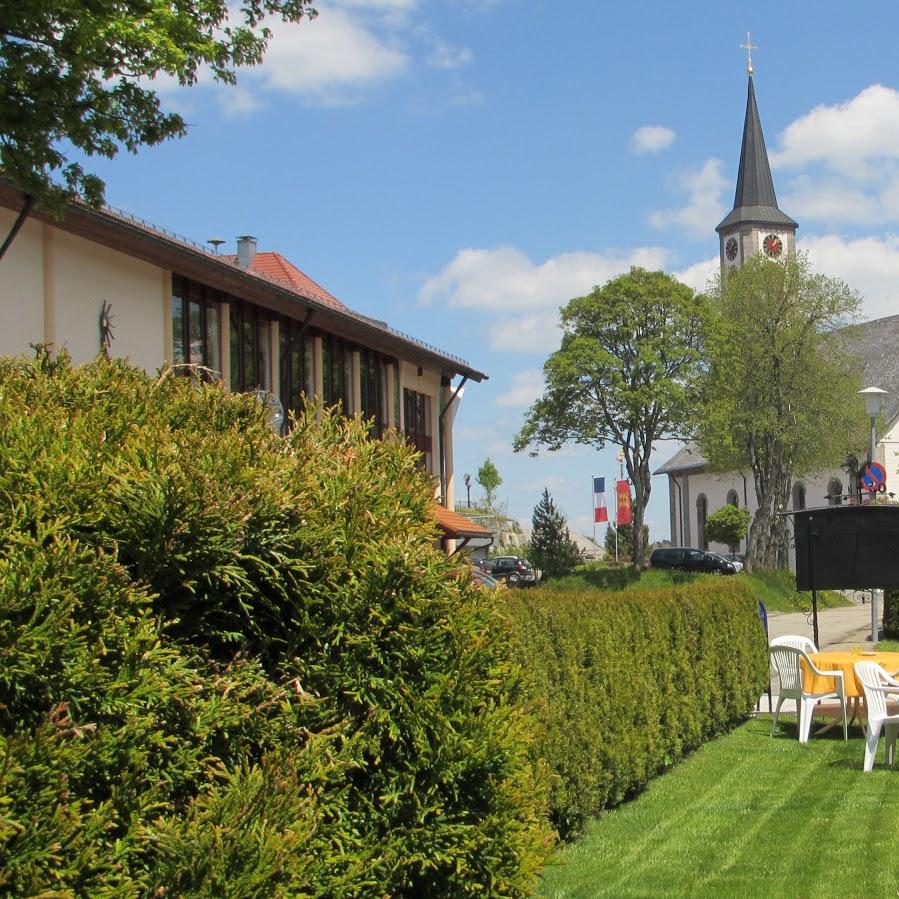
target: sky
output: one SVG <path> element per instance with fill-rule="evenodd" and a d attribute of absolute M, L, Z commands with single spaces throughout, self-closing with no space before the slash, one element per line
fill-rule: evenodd
<path fill-rule="evenodd" d="M 700 290 L 719 264 L 716 226 L 732 207 L 746 101 L 746 35 L 752 33 L 755 88 L 780 208 L 799 223 L 798 244 L 820 272 L 843 279 L 862 295 L 865 320 L 899 313 L 899 3 L 742 4 L 577 0 L 553 4 L 520 0 L 320 0 L 317 19 L 290 26 L 276 21 L 265 64 L 241 73 L 236 87 L 220 86 L 206 76 L 188 90 L 158 78 L 164 106 L 180 111 L 190 125 L 187 137 L 90 165 L 106 180 L 108 203 L 194 241 L 223 237 L 232 253 L 237 234 L 254 234 L 261 250 L 278 250 L 347 305 L 457 356 L 490 377 L 466 386 L 456 424 L 457 500 L 466 498 L 461 474 L 470 473 L 477 498 L 476 471 L 489 456 L 503 479 L 497 498 L 526 527 L 545 487 L 576 532 L 592 535 L 592 476 L 617 477 L 616 448 L 576 446 L 534 457 L 511 449 L 528 407 L 542 391 L 542 364 L 559 345 L 558 307 L 637 265 L 667 271 Z M 655 477 L 647 517 L 652 541 L 669 538 L 666 477 Z M 673 454 L 679 444 L 654 447 L 653 470 Z"/>

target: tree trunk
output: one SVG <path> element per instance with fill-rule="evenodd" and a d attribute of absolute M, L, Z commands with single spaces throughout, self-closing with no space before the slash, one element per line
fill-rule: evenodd
<path fill-rule="evenodd" d="M 643 527 L 645 512 L 651 493 L 651 477 L 647 461 L 642 460 L 634 466 L 628 466 L 631 479 L 634 485 L 634 497 L 632 513 L 633 547 L 632 566 L 640 571 L 644 565 L 646 545 L 644 540 Z"/>
<path fill-rule="evenodd" d="M 746 566 L 747 571 L 766 569 L 787 569 L 789 565 L 789 530 L 785 516 L 781 514 L 786 508 L 791 486 L 791 477 L 778 464 L 769 469 L 755 472 L 756 495 L 758 507 L 751 524 L 748 538 Z"/>

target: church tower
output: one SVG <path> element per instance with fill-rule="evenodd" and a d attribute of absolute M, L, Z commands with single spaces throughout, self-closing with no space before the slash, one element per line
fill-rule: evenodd
<path fill-rule="evenodd" d="M 748 95 L 734 205 L 733 209 L 716 228 L 720 243 L 720 259 L 722 270 L 739 267 L 754 254 L 761 252 L 773 259 L 795 254 L 795 235 L 798 225 L 778 207 L 755 96 L 751 55 L 752 46 L 748 39 L 746 47 L 750 54 L 748 69 Z"/>

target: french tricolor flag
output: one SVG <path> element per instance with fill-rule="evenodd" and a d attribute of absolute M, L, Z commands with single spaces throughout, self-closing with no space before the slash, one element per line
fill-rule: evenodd
<path fill-rule="evenodd" d="M 608 518 L 605 494 L 605 477 L 593 477 L 593 484 L 594 523 L 600 523 L 607 522 Z"/>

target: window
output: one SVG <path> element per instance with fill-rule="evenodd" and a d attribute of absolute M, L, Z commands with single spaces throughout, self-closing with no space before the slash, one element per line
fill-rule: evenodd
<path fill-rule="evenodd" d="M 794 511 L 803 510 L 806 508 L 806 491 L 805 486 L 801 483 L 797 483 L 793 485 L 792 496 L 792 505 Z"/>
<path fill-rule="evenodd" d="M 739 507 L 739 498 L 736 490 L 730 490 L 727 495 L 726 504 L 735 507 Z"/>
<path fill-rule="evenodd" d="M 324 334 L 322 340 L 323 399 L 326 405 L 342 404 L 343 413 L 348 416 L 352 411 L 351 397 L 351 348 L 347 341 L 330 334 Z"/>
<path fill-rule="evenodd" d="M 312 383 L 312 341 L 310 336 L 304 332 L 303 323 L 287 318 L 280 320 L 279 333 L 279 364 L 280 380 L 279 384 L 280 398 L 286 414 L 289 410 L 297 413 L 305 397 L 313 397 L 314 387 Z"/>
<path fill-rule="evenodd" d="M 172 363 L 204 366 L 216 373 L 221 373 L 221 318 L 220 306 L 222 295 L 218 292 L 175 274 L 172 280 Z"/>
<path fill-rule="evenodd" d="M 700 494 L 696 500 L 697 516 L 697 531 L 700 548 L 704 550 L 708 550 L 708 542 L 705 535 L 705 528 L 708 515 L 708 503 L 705 494 Z"/>
<path fill-rule="evenodd" d="M 842 496 L 843 490 L 841 480 L 834 478 L 829 481 L 827 493 L 828 493 L 828 505 L 838 505 L 842 504 Z"/>
<path fill-rule="evenodd" d="M 373 419 L 372 436 L 380 438 L 389 426 L 387 415 L 388 363 L 376 352 L 366 349 L 360 349 L 360 383 L 361 389 L 360 406 L 363 417 Z"/>
<path fill-rule="evenodd" d="M 432 447 L 430 420 L 430 397 L 408 389 L 404 389 L 404 419 L 407 442 L 423 453 L 422 464 L 430 470 Z"/>
<path fill-rule="evenodd" d="M 271 380 L 271 342 L 270 319 L 267 311 L 253 304 L 232 300 L 230 318 L 230 351 L 231 389 L 235 391 L 270 390 Z"/>

